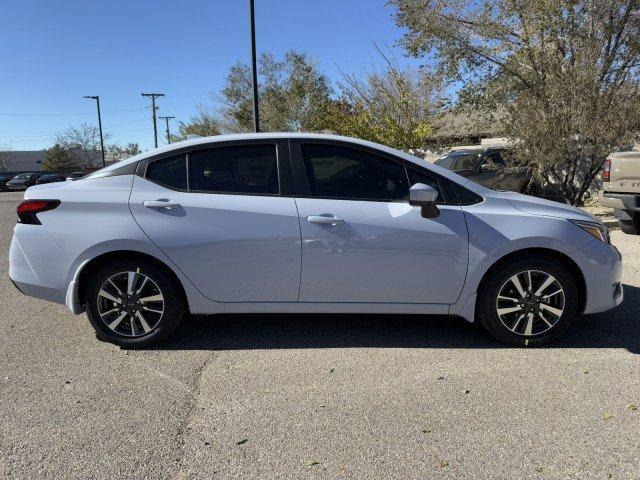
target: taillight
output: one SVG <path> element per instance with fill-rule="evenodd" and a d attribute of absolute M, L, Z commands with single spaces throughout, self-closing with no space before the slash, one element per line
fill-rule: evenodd
<path fill-rule="evenodd" d="M 610 159 L 606 159 L 604 163 L 603 174 L 603 182 L 610 182 L 611 161 Z"/>
<path fill-rule="evenodd" d="M 56 208 L 61 202 L 58 200 L 25 200 L 18 205 L 17 210 L 17 214 L 21 223 L 26 224 L 33 224 L 38 225 L 41 223 L 35 214 Z"/>

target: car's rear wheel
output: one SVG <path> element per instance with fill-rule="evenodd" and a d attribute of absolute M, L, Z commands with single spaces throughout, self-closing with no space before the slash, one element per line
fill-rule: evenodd
<path fill-rule="evenodd" d="M 573 277 L 563 265 L 549 258 L 532 256 L 513 263 L 495 272 L 479 292 L 478 309 L 479 320 L 486 329 L 499 340 L 513 345 L 526 346 L 537 346 L 546 344 L 556 339 L 567 330 L 577 315 L 578 303 L 578 292 Z"/>
<path fill-rule="evenodd" d="M 170 335 L 180 322 L 185 312 L 185 303 L 179 287 L 173 277 L 161 268 L 149 262 L 130 260 L 123 260 L 110 263 L 101 268 L 88 280 L 85 295 L 87 316 L 100 339 L 122 346 L 131 347 L 139 347 L 148 346 L 158 342 Z"/>
<path fill-rule="evenodd" d="M 633 234 L 637 235 L 640 234 L 640 214 L 632 214 L 633 216 L 631 220 L 625 220 L 619 219 L 618 222 L 620 228 L 623 233 L 628 234 Z"/>

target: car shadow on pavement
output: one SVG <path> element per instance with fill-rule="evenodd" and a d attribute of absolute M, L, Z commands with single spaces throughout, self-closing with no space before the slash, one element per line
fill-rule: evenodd
<path fill-rule="evenodd" d="M 442 316 L 400 315 L 273 314 L 188 316 L 171 338 L 151 349 L 178 350 L 206 349 L 215 350 L 270 349 L 335 348 L 511 348 L 497 341 L 482 330 L 459 318 Z M 633 353 L 640 353 L 640 288 L 624 284 L 624 302 L 616 308 L 607 312 L 582 316 L 562 338 L 552 344 L 551 348 L 624 348 Z"/>

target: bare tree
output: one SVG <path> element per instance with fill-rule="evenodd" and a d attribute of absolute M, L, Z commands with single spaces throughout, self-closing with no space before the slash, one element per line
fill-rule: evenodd
<path fill-rule="evenodd" d="M 101 154 L 101 149 L 99 129 L 95 126 L 83 123 L 76 127 L 73 126 L 55 135 L 55 141 L 60 147 L 66 151 L 70 159 L 76 164 L 78 169 L 83 169 L 94 166 L 97 164 Z M 104 135 L 105 143 L 110 136 L 108 133 Z"/>
<path fill-rule="evenodd" d="M 11 150 L 11 145 L 5 144 L 0 144 L 0 172 L 5 172 L 10 170 L 13 163 L 13 156 Z"/>
<path fill-rule="evenodd" d="M 396 22 L 407 30 L 403 42 L 412 55 L 429 58 L 448 79 L 464 84 L 463 90 L 485 107 L 501 106 L 506 113 L 500 120 L 506 133 L 518 141 L 515 157 L 531 165 L 538 177 L 555 179 L 571 203 L 580 204 L 602 166 L 607 154 L 628 145 L 640 128 L 640 12 L 637 0 L 481 0 L 472 4 L 464 0 L 389 0 L 396 8 Z"/>

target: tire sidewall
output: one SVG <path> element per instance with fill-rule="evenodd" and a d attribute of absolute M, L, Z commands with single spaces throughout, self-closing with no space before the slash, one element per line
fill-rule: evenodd
<path fill-rule="evenodd" d="M 88 281 L 85 292 L 86 312 L 90 322 L 96 331 L 97 336 L 102 340 L 119 345 L 133 348 L 147 346 L 161 341 L 173 332 L 180 322 L 184 314 L 185 304 L 179 288 L 171 277 L 163 270 L 152 264 L 145 262 L 137 262 L 133 260 L 120 260 L 108 264 L 96 271 Z M 127 271 L 138 271 L 145 275 L 155 282 L 164 297 L 164 313 L 159 325 L 149 334 L 142 337 L 132 338 L 121 335 L 108 328 L 101 319 L 97 307 L 97 298 L 98 292 L 105 281 L 116 273 Z"/>
<path fill-rule="evenodd" d="M 512 345 L 528 347 L 545 345 L 561 336 L 571 325 L 577 316 L 578 306 L 578 293 L 575 281 L 567 269 L 559 263 L 549 258 L 532 256 L 515 262 L 501 269 L 490 278 L 479 293 L 478 314 L 480 322 L 497 339 Z M 504 325 L 498 316 L 496 309 L 497 297 L 500 289 L 508 279 L 517 273 L 526 270 L 538 270 L 553 275 L 563 288 L 565 295 L 565 304 L 563 314 L 551 329 L 543 333 L 526 337 L 512 332 Z"/>

